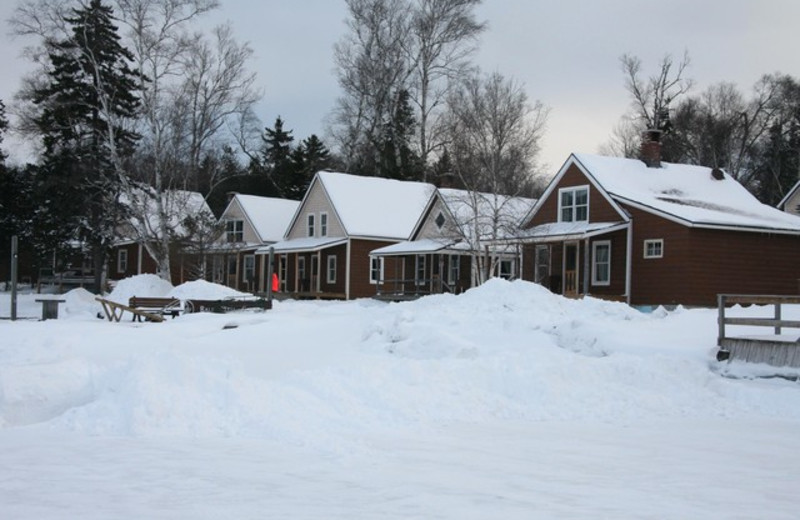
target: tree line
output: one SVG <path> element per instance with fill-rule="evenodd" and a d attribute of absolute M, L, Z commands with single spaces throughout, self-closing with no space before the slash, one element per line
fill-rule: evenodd
<path fill-rule="evenodd" d="M 608 155 L 638 157 L 642 132 L 654 128 L 662 133 L 662 158 L 668 162 L 701 165 L 725 170 L 756 196 L 763 203 L 775 206 L 800 179 L 800 81 L 788 75 L 778 73 L 762 75 L 748 94 L 732 83 L 722 82 L 711 85 L 699 93 L 692 93 L 694 82 L 688 75 L 690 56 L 686 52 L 679 61 L 668 55 L 661 60 L 654 74 L 647 76 L 643 73 L 641 60 L 634 56 L 621 56 L 621 64 L 631 102 L 631 110 L 623 116 L 603 150 Z"/>
<path fill-rule="evenodd" d="M 326 119 L 325 141 L 316 134 L 297 139 L 280 116 L 264 127 L 255 111 L 262 94 L 249 64 L 253 51 L 248 44 L 238 42 L 228 24 L 202 32 L 199 21 L 219 6 L 217 0 L 22 0 L 11 22 L 15 33 L 33 41 L 26 54 L 38 68 L 23 81 L 11 108 L 12 126 L 0 100 L 0 139 L 11 128 L 30 143 L 38 143 L 36 159 L 24 166 L 10 166 L 0 154 L 0 231 L 4 236 L 19 235 L 35 252 L 34 258 L 52 258 L 78 240 L 89 250 L 98 275 L 121 222 L 131 223 L 134 236 L 157 262 L 159 275 L 170 278 L 170 253 L 176 241 L 174 219 L 181 205 L 175 194 L 184 191 L 200 192 L 219 216 L 231 191 L 300 200 L 317 170 L 334 169 L 356 174 L 433 182 L 445 175 L 468 192 L 535 196 L 547 181 L 537 159 L 549 111 L 542 102 L 529 99 L 525 86 L 500 72 L 482 72 L 473 60 L 488 25 L 474 14 L 482 0 L 346 0 L 346 30 L 332 52 L 341 95 Z M 693 96 L 688 55 L 678 62 L 666 56 L 655 74 L 646 77 L 638 57 L 622 56 L 622 72 L 632 105 L 602 150 L 611 155 L 637 157 L 643 131 L 655 128 L 663 133 L 663 160 L 719 167 L 729 172 L 766 203 L 775 204 L 797 179 L 800 156 L 800 83 L 789 75 L 765 75 L 748 96 L 730 83 L 719 83 Z M 183 226 L 205 240 L 219 230 L 213 216 L 196 215 Z"/>

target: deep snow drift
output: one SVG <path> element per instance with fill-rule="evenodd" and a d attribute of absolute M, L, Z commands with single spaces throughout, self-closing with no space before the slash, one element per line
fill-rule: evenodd
<path fill-rule="evenodd" d="M 800 502 L 795 492 L 800 476 L 800 457 L 794 447 L 800 418 L 800 386 L 790 379 L 753 377 L 776 372 L 772 368 L 715 362 L 716 313 L 712 310 L 658 310 L 646 315 L 619 303 L 565 300 L 533 284 L 495 280 L 459 296 L 440 295 L 398 305 L 365 300 L 350 302 L 276 302 L 273 311 L 186 315 L 163 323 L 112 323 L 96 318 L 99 306 L 85 290 L 69 292 L 59 320 L 0 322 L 0 458 L 0 507 L 14 518 L 192 517 L 197 518 L 457 518 L 646 517 L 669 518 L 793 517 Z M 147 276 L 122 281 L 109 297 L 124 302 L 130 295 L 210 299 L 242 295 L 212 284 L 197 281 L 175 288 Z M 34 295 L 22 295 L 19 315 L 37 316 Z M 0 315 L 8 316 L 8 297 L 1 298 Z M 800 309 L 792 307 L 783 316 L 799 319 Z"/>

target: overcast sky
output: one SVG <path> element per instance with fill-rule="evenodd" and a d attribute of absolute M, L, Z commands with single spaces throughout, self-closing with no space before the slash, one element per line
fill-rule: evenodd
<path fill-rule="evenodd" d="M 697 82 L 693 92 L 700 93 L 706 86 L 722 81 L 735 82 L 746 94 L 764 73 L 783 72 L 800 79 L 800 0 L 596 0 L 535 1 L 531 0 L 487 0 L 477 11 L 478 18 L 489 22 L 475 60 L 487 73 L 496 71 L 523 84 L 531 100 L 540 100 L 551 109 L 541 157 L 555 171 L 572 151 L 593 153 L 605 142 L 629 103 L 618 58 L 626 52 L 641 57 L 645 74 L 656 72 L 659 60 L 667 53 L 678 59 L 688 50 L 692 62 L 687 74 Z M 214 21 L 231 21 L 238 40 L 250 42 L 255 54 L 252 66 L 265 93 L 257 115 L 270 127 L 279 114 L 298 140 L 315 133 L 324 138 L 324 119 L 330 112 L 339 93 L 333 69 L 333 45 L 345 32 L 346 9 L 344 0 L 221 0 L 222 7 L 213 16 Z M 10 106 L 21 75 L 29 66 L 18 54 L 23 43 L 6 37 L 8 24 L 0 51 L 0 99 Z M 5 22 L 11 14 L 15 0 L 0 1 L 0 17 Z"/>

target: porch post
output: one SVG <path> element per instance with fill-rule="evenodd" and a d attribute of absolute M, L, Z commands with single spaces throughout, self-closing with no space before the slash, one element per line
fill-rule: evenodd
<path fill-rule="evenodd" d="M 346 261 L 345 284 L 345 296 L 346 300 L 350 300 L 350 291 L 351 269 L 351 239 L 348 237 L 346 245 Z"/>
<path fill-rule="evenodd" d="M 586 238 L 584 242 L 584 267 L 583 271 L 584 279 L 583 281 L 584 291 L 583 290 L 584 295 L 589 295 L 590 282 L 591 272 L 591 256 L 589 238 Z"/>
<path fill-rule="evenodd" d="M 632 271 L 632 253 L 633 247 L 632 240 L 632 222 L 629 221 L 627 229 L 626 265 L 626 283 L 625 290 L 626 302 L 629 306 L 631 303 L 631 293 Z"/>

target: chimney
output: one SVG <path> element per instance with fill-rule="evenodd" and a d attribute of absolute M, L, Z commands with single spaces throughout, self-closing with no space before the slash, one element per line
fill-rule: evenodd
<path fill-rule="evenodd" d="M 437 188 L 455 188 L 455 175 L 450 172 L 444 172 L 438 176 L 436 184 Z"/>
<path fill-rule="evenodd" d="M 641 160 L 650 168 L 661 168 L 661 130 L 651 129 L 645 132 L 643 136 L 640 152 Z"/>

